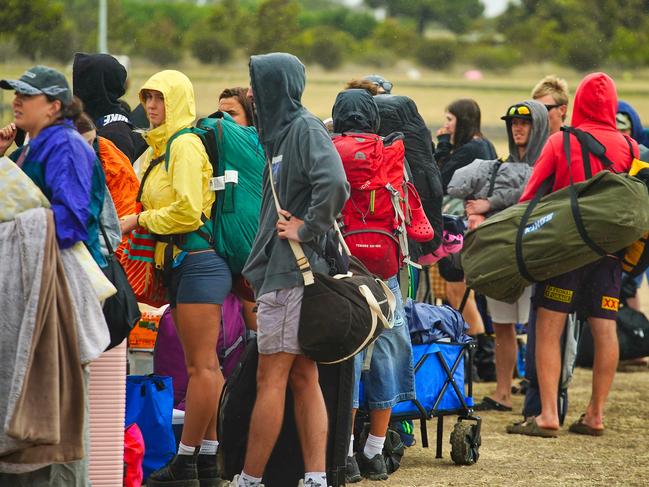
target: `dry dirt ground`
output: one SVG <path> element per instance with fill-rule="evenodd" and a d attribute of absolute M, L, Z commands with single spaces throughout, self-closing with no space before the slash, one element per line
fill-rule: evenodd
<path fill-rule="evenodd" d="M 386 485 L 398 487 L 450 486 L 506 486 L 519 485 L 542 486 L 589 486 L 593 485 L 638 486 L 649 486 L 649 449 L 647 445 L 649 426 L 646 409 L 649 403 L 649 368 L 628 367 L 626 371 L 617 373 L 609 399 L 606 418 L 606 435 L 597 438 L 575 435 L 567 431 L 567 426 L 583 412 L 590 396 L 591 370 L 577 369 L 569 390 L 570 398 L 569 412 L 561 435 L 556 440 L 510 435 L 505 432 L 505 425 L 520 419 L 523 396 L 514 396 L 514 413 L 482 412 L 482 443 L 479 461 L 473 466 L 457 466 L 451 461 L 449 439 L 455 418 L 447 417 L 445 423 L 443 459 L 435 459 L 434 442 L 436 420 L 429 422 L 428 430 L 432 448 L 423 449 L 418 435 L 416 445 L 407 449 L 400 469 L 386 482 L 364 481 L 355 485 L 362 487 Z M 494 384 L 475 384 L 474 396 L 477 400 L 494 391 Z M 645 315 L 649 309 L 649 290 L 645 284 L 641 296 Z M 418 434 L 419 425 L 416 421 L 415 428 Z"/>

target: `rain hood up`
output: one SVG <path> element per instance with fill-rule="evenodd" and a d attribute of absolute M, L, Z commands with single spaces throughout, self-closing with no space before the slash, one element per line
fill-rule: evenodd
<path fill-rule="evenodd" d="M 153 233 L 164 235 L 193 232 L 202 226 L 201 214 L 210 217 L 214 194 L 209 188 L 209 180 L 212 175 L 212 168 L 203 145 L 198 136 L 188 133 L 177 137 L 170 146 L 169 165 L 161 162 L 151 171 L 145 183 L 142 195 L 142 203 L 145 210 L 140 215 L 139 222 Z M 195 107 L 193 86 L 188 78 L 183 73 L 173 70 L 166 70 L 153 75 L 140 89 L 140 100 L 144 103 L 143 90 L 160 91 L 164 95 L 165 115 L 164 123 L 145 132 L 144 137 L 150 148 L 141 169 L 143 175 L 152 159 L 165 154 L 167 143 L 171 136 L 180 130 L 191 126 L 195 119 Z M 159 242 L 156 246 L 156 265 L 161 266 L 164 261 L 164 243 Z M 180 249 L 175 249 L 174 256 L 178 253 Z"/>
<path fill-rule="evenodd" d="M 83 101 L 85 110 L 100 127 L 114 121 L 123 121 L 129 123 L 128 115 L 118 101 L 125 93 L 127 74 L 126 69 L 112 56 L 108 54 L 94 54 L 76 53 L 73 62 L 73 93 Z M 110 121 L 103 120 L 103 117 L 111 117 Z"/>
<path fill-rule="evenodd" d="M 301 98 L 305 85 L 305 68 L 296 57 L 282 52 L 250 57 L 250 75 L 260 136 L 269 163 L 264 172 L 263 190 L 259 229 L 249 258 L 242 272 L 252 285 L 257 297 L 272 291 L 303 285 L 303 280 L 288 242 L 278 239 L 276 227 L 278 218 L 269 181 L 269 166 L 272 168 L 280 205 L 291 214 L 304 221 L 298 232 L 300 240 L 310 244 L 302 246 L 315 272 L 327 272 L 327 266 L 313 250 L 312 246 L 323 248 L 324 237 L 342 208 L 349 194 L 349 187 L 340 158 L 322 122 L 302 107 Z"/>
<path fill-rule="evenodd" d="M 525 153 L 522 159 L 518 156 L 518 149 L 513 139 L 511 125 L 511 118 L 506 121 L 508 139 L 510 156 L 508 162 L 526 162 L 528 165 L 533 166 L 540 154 L 548 138 L 548 112 L 544 105 L 534 100 L 527 100 L 521 103 L 529 108 L 532 116 L 532 125 Z"/>
<path fill-rule="evenodd" d="M 373 96 L 366 89 L 349 89 L 339 93 L 336 98 L 332 111 L 333 127 L 335 133 L 354 132 L 377 134 L 380 126 L 380 118 L 378 108 Z"/>
<path fill-rule="evenodd" d="M 619 100 L 617 110 L 618 113 L 624 113 L 628 115 L 631 121 L 632 130 L 631 133 L 631 137 L 639 143 L 649 148 L 649 138 L 642 124 L 638 113 L 630 104 L 622 100 Z"/>
<path fill-rule="evenodd" d="M 264 55 L 252 56 L 250 62 L 250 75 L 256 111 L 258 132 L 268 154 L 272 154 L 271 146 L 280 142 L 285 136 L 294 120 L 309 112 L 302 106 L 301 98 L 304 91 L 306 79 L 305 68 L 298 58 L 289 54 L 279 53 L 273 53 Z"/>
<path fill-rule="evenodd" d="M 614 80 L 605 74 L 600 72 L 587 75 L 581 82 L 576 91 L 572 118 L 573 126 L 589 133 L 594 137 L 606 148 L 606 155 L 613 163 L 613 170 L 620 173 L 628 171 L 633 157 L 638 157 L 637 143 L 617 131 L 615 118 L 617 110 L 618 99 Z M 570 185 L 570 176 L 563 146 L 564 131 L 561 131 L 550 136 L 534 167 L 532 175 L 521 197 L 522 202 L 533 198 L 545 180 L 552 176 L 554 180 L 552 192 Z M 571 170 L 573 182 L 585 181 L 585 175 L 580 146 L 575 136 L 571 134 L 570 139 Z M 592 175 L 606 168 L 601 161 L 592 154 L 590 160 Z M 629 147 L 630 143 L 633 155 Z"/>

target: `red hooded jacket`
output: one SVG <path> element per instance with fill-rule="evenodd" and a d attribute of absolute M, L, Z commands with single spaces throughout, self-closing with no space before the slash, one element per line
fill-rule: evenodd
<path fill-rule="evenodd" d="M 591 134 L 606 147 L 606 155 L 613 163 L 614 172 L 627 172 L 630 167 L 633 157 L 638 157 L 638 147 L 636 142 L 617 131 L 615 119 L 618 101 L 614 81 L 604 73 L 594 73 L 584 77 L 576 91 L 572 118 L 573 126 Z M 550 136 L 534 166 L 532 174 L 520 199 L 521 202 L 532 199 L 544 181 L 554 174 L 555 180 L 552 192 L 570 185 L 570 177 L 563 145 L 564 134 L 562 130 Z M 571 165 L 573 182 L 580 182 L 585 180 L 580 144 L 575 136 L 571 134 Z M 591 154 L 590 159 L 592 175 L 606 168 L 597 157 Z M 632 141 L 633 153 L 632 157 L 627 139 Z"/>

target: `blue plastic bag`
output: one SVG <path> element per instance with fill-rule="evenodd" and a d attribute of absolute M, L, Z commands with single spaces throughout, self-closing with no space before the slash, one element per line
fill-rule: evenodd
<path fill-rule="evenodd" d="M 166 464 L 176 452 L 176 445 L 172 426 L 173 394 L 172 379 L 166 376 L 148 375 L 142 376 L 130 374 L 127 378 L 126 393 L 126 410 L 125 425 L 136 423 L 140 429 L 144 438 L 145 446 L 145 453 L 143 463 L 144 480 L 151 473 Z"/>

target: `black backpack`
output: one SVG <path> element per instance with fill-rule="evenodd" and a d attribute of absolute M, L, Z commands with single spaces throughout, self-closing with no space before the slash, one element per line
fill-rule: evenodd
<path fill-rule="evenodd" d="M 394 132 L 401 132 L 406 137 L 404 141 L 406 161 L 411 173 L 411 179 L 421 199 L 424 211 L 434 231 L 434 239 L 421 245 L 410 241 L 410 249 L 413 260 L 420 256 L 433 252 L 441 243 L 443 233 L 442 206 L 443 191 L 440 171 L 433 154 L 432 135 L 418 111 L 416 104 L 410 97 L 383 94 L 373 97 L 379 109 L 380 119 L 379 135 L 386 136 Z"/>

